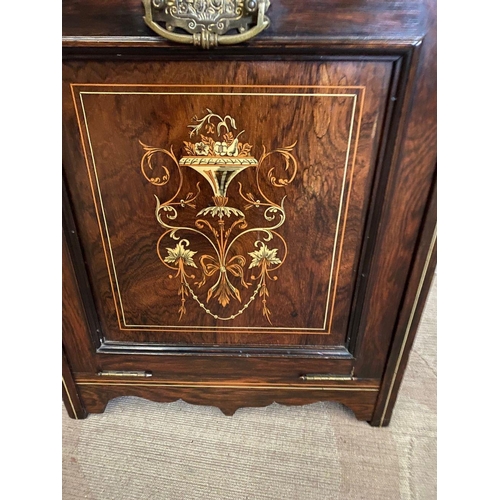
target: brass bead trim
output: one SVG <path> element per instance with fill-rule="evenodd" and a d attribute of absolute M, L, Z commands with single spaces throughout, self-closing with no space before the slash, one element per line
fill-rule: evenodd
<path fill-rule="evenodd" d="M 71 407 L 74 415 L 76 420 L 78 420 L 78 417 L 70 395 L 69 391 L 65 382 L 64 377 L 62 377 L 62 382 Z"/>
<path fill-rule="evenodd" d="M 400 366 L 401 360 L 404 353 L 410 330 L 413 323 L 415 313 L 421 293 L 430 261 L 435 245 L 437 234 L 437 227 L 435 227 L 433 235 L 424 266 L 415 298 L 405 332 L 402 345 L 399 354 L 394 372 L 386 399 L 379 427 L 383 426 L 384 421 L 395 383 Z"/>
<path fill-rule="evenodd" d="M 77 385 L 94 386 L 120 386 L 153 387 L 191 388 L 209 388 L 232 389 L 269 390 L 310 390 L 333 391 L 358 391 L 379 392 L 379 387 L 356 387 L 334 386 L 277 385 L 232 385 L 198 384 L 147 383 L 119 382 L 108 381 L 110 382 L 104 382 L 82 381 L 77 383 Z"/>

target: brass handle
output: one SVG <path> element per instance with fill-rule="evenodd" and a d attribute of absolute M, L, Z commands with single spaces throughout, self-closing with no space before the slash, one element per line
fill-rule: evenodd
<path fill-rule="evenodd" d="M 151 29 L 164 38 L 177 43 L 192 44 L 207 49 L 220 45 L 229 45 L 236 44 L 246 41 L 255 36 L 269 26 L 271 20 L 265 15 L 270 5 L 270 0 L 142 0 L 145 10 L 144 21 Z M 185 31 L 190 34 L 174 32 L 177 28 Z M 229 30 L 235 30 L 239 33 L 226 35 Z M 158 22 L 165 23 L 165 28 L 161 27 Z"/>

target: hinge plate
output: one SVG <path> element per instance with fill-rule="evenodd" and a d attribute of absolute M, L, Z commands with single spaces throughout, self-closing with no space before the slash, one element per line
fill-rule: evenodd
<path fill-rule="evenodd" d="M 125 371 L 113 370 L 105 370 L 98 373 L 99 376 L 120 377 L 152 377 L 152 372 L 148 371 L 124 370 Z"/>
<path fill-rule="evenodd" d="M 299 377 L 301 380 L 308 381 L 351 381 L 356 379 L 351 375 L 347 375 L 325 374 L 306 374 Z"/>

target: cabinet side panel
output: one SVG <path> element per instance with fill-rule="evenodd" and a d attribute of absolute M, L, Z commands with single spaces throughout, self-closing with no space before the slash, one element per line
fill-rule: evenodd
<path fill-rule="evenodd" d="M 95 350 L 92 345 L 88 333 L 88 326 L 81 298 L 66 239 L 64 236 L 63 241 L 63 301 L 62 334 L 63 344 L 70 363 L 73 370 L 77 372 L 82 371 L 94 371 L 93 357 Z"/>
<path fill-rule="evenodd" d="M 428 33 L 420 46 L 418 61 L 413 58 L 415 90 L 413 97 L 407 93 L 407 126 L 400 129 L 396 147 L 396 153 L 385 196 L 378 236 L 372 258 L 366 296 L 359 329 L 364 335 L 357 348 L 360 360 L 355 374 L 360 377 L 380 377 L 383 372 L 400 309 L 412 262 L 433 179 L 436 162 L 436 51 L 434 2 L 430 0 L 428 7 Z M 408 86 L 411 91 L 411 78 Z"/>
<path fill-rule="evenodd" d="M 381 390 L 371 424 L 375 426 L 388 426 L 397 395 L 409 357 L 411 349 L 432 281 L 436 264 L 437 243 L 436 222 L 436 190 L 434 185 L 427 214 L 417 252 L 404 302 L 398 322 L 397 333 L 394 340 L 382 383 Z"/>
<path fill-rule="evenodd" d="M 87 412 L 82 402 L 73 378 L 66 356 L 63 351 L 62 358 L 62 395 L 64 403 L 70 418 L 79 419 L 86 418 Z"/>

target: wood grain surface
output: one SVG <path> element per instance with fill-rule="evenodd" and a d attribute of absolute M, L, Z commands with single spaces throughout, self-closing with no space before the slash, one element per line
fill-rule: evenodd
<path fill-rule="evenodd" d="M 96 297 L 106 338 L 113 341 L 211 344 L 278 345 L 341 345 L 346 336 L 356 265 L 359 254 L 377 144 L 383 121 L 392 63 L 337 63 L 219 63 L 210 80 L 217 83 L 202 87 L 204 63 L 138 64 L 72 64 L 65 67 L 65 80 L 73 86 L 67 90 L 68 131 L 72 127 L 70 157 L 66 163 L 73 203 L 80 207 L 76 215 Z M 295 180 L 279 190 L 268 184 L 262 188 L 266 196 L 284 204 L 287 220 L 280 230 L 283 242 L 275 238 L 278 256 L 288 251 L 287 259 L 269 286 L 267 299 L 273 324 L 263 315 L 261 300 L 253 300 L 245 313 L 226 323 L 208 314 L 191 298 L 186 303 L 187 312 L 179 320 L 179 285 L 159 259 L 154 247 L 163 232 L 154 215 L 155 195 L 162 200 L 170 198 L 181 181 L 171 159 L 162 154 L 171 177 L 167 185 L 155 188 L 141 175 L 140 164 L 145 145 L 171 150 L 180 159 L 193 115 L 202 116 L 206 108 L 234 117 L 258 159 L 266 147 L 267 151 L 297 143 L 293 150 L 298 166 Z M 213 205 L 211 187 L 197 172 L 184 167 L 182 193 L 195 192 L 201 186 L 195 209 L 186 208 L 179 216 L 179 225 L 194 228 L 199 209 Z M 245 201 L 237 190 L 240 182 L 244 193 L 258 193 L 254 169 L 248 169 L 240 173 L 228 190 L 229 205 L 245 212 L 249 227 L 264 226 L 264 210 L 245 211 Z M 225 304 L 205 302 L 216 316 L 235 316 L 255 291 L 255 286 L 241 289 L 241 300 Z M 199 257 L 209 251 L 202 237 L 185 232 L 178 235 L 189 240 L 190 248 L 198 253 L 194 262 L 201 269 Z M 248 259 L 256 244 L 254 236 L 241 239 L 238 253 Z M 279 161 L 266 168 L 287 176 Z M 245 282 L 252 283 L 253 270 L 245 268 Z M 174 241 L 166 237 L 161 245 L 174 248 Z M 211 282 L 198 292 L 204 297 Z M 144 75 L 153 75 L 146 84 Z"/>
<path fill-rule="evenodd" d="M 267 14 L 271 21 L 271 26 L 245 45 L 271 45 L 277 46 L 276 39 L 280 37 L 280 42 L 300 42 L 313 39 L 316 45 L 324 39 L 335 40 L 341 39 L 354 40 L 358 37 L 362 37 L 366 40 L 377 39 L 386 41 L 391 39 L 416 38 L 424 34 L 425 10 L 419 0 L 364 0 L 355 2 L 343 0 L 311 0 L 307 2 L 301 2 L 289 0 L 272 0 Z M 104 3 L 97 0 L 64 0 L 62 5 L 63 27 L 63 40 L 66 45 L 89 42 L 91 38 L 110 38 L 107 43 L 118 44 L 139 44 L 151 46 L 157 44 L 168 45 L 179 50 L 179 45 L 174 45 L 162 39 L 147 27 L 143 20 L 144 11 L 141 0 L 109 0 Z"/>
<path fill-rule="evenodd" d="M 103 370 L 126 370 L 149 371 L 152 375 L 151 381 L 160 380 L 194 381 L 201 380 L 211 382 L 225 380 L 241 383 L 250 384 L 259 382 L 291 384 L 301 382 L 300 377 L 307 374 L 320 372 L 349 377 L 352 372 L 354 364 L 354 359 L 340 359 L 304 358 L 297 354 L 292 358 L 284 353 L 275 356 L 221 355 L 158 355 L 152 355 L 126 354 L 100 355 L 96 360 L 95 370 L 85 370 L 75 371 L 75 376 L 79 379 L 92 377 Z"/>
<path fill-rule="evenodd" d="M 83 419 L 87 417 L 87 410 L 84 402 L 83 404 L 76 385 L 66 356 L 63 349 L 62 358 L 62 398 L 69 416 L 74 419 Z"/>
<path fill-rule="evenodd" d="M 238 408 L 251 406 L 258 407 L 268 406 L 274 402 L 287 405 L 314 403 L 318 401 L 333 400 L 342 404 L 351 409 L 359 420 L 370 420 L 378 390 L 370 388 L 357 390 L 353 388 L 346 390 L 285 390 L 278 388 L 223 388 L 204 387 L 200 388 L 178 387 L 167 387 L 123 385 L 80 385 L 79 389 L 86 406 L 91 413 L 102 413 L 105 409 L 108 402 L 115 397 L 124 395 L 144 397 L 150 400 L 162 402 L 171 402 L 181 399 L 189 403 L 216 406 L 226 415 L 233 415 Z"/>
<path fill-rule="evenodd" d="M 378 332 L 378 334 L 359 337 L 359 353 L 356 374 L 361 377 L 377 376 L 384 370 L 387 348 L 393 342 L 397 318 L 403 301 L 411 300 L 411 294 L 405 298 L 406 286 L 423 224 L 436 170 L 437 152 L 437 121 L 436 22 L 434 0 L 423 3 L 428 12 L 426 31 L 428 35 L 413 57 L 409 78 L 410 82 L 404 95 L 402 116 L 398 131 L 394 137 L 394 154 L 383 198 L 376 200 L 381 213 L 379 231 L 370 258 L 370 267 L 365 303 L 359 326 L 361 332 Z M 431 240 L 421 240 L 421 245 L 427 250 Z"/>
<path fill-rule="evenodd" d="M 402 310 L 397 326 L 399 335 L 395 335 L 394 341 L 382 382 L 379 396 L 372 420 L 372 425 L 385 426 L 389 424 L 394 407 L 415 336 L 434 274 L 437 258 L 437 192 L 436 179 L 429 198 L 427 210 L 420 237 L 419 247 L 414 260 L 408 286 L 410 291 L 406 295 Z"/>
<path fill-rule="evenodd" d="M 432 236 L 431 223 L 435 218 L 432 189 L 436 166 L 436 81 L 435 4 L 433 0 L 381 1 L 273 0 L 269 13 L 272 27 L 242 46 L 219 48 L 209 53 L 187 46 L 175 46 L 155 35 L 143 24 L 141 3 L 134 0 L 105 2 L 70 0 L 63 1 L 63 165 L 68 193 L 64 200 L 64 267 L 63 342 L 68 361 L 65 373 L 80 401 L 79 415 L 103 411 L 110 398 L 130 394 L 160 401 L 182 400 L 219 406 L 227 415 L 242 406 L 264 406 L 274 401 L 295 405 L 332 399 L 350 407 L 358 417 L 377 425 L 388 425 L 435 261 L 435 251 L 426 259 Z M 208 282 L 199 287 L 203 304 L 210 302 L 211 316 L 188 296 L 163 261 L 170 236 L 164 234 L 158 255 L 155 250 L 163 230 L 155 216 L 155 195 L 163 203 L 173 195 L 182 175 L 171 157 L 181 158 L 193 116 L 202 117 L 208 108 L 234 117 L 243 141 L 252 145 L 251 154 L 258 159 L 266 151 L 288 146 L 297 161 L 297 173 L 280 187 L 258 184 L 252 167 L 240 172 L 228 188 L 226 205 L 247 214 L 249 224 L 258 226 L 263 217 L 262 207 L 244 208 L 238 182 L 244 194 L 262 189 L 268 198 L 282 202 L 287 218 L 274 237 L 274 257 L 288 255 L 267 287 L 265 316 L 262 296 L 249 302 L 251 292 L 239 281 L 239 289 L 225 305 L 208 296 Z M 194 207 L 183 206 L 178 218 L 187 227 L 195 227 L 199 211 L 216 203 L 208 181 L 193 169 L 183 169 L 182 197 L 201 188 Z M 97 383 L 102 370 L 149 370 L 154 375 L 150 384 Z M 155 187 L 140 171 L 145 148 L 141 143 L 163 150 L 153 164 L 152 176 L 168 171 L 168 183 Z M 253 284 L 250 262 L 257 241 L 243 238 L 233 248 L 246 259 L 238 278 Z M 320 388 L 296 389 L 297 379 L 308 372 L 346 377 L 342 382 L 326 381 Z M 202 238 L 189 236 L 198 281 L 204 268 L 200 257 L 211 251 Z M 283 180 L 290 171 L 265 159 L 262 172 L 278 172 Z M 227 311 L 236 316 L 230 324 L 217 318 Z M 250 305 L 237 316 L 239 300 Z M 70 412 L 71 407 L 68 392 L 63 396 Z M 345 390 L 329 390 L 337 383 Z M 368 383 L 370 391 L 356 390 Z"/>

